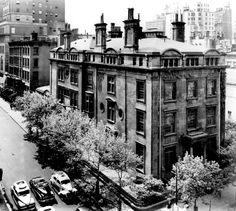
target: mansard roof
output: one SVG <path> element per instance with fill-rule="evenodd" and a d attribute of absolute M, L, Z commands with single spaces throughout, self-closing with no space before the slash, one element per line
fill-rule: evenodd
<path fill-rule="evenodd" d="M 211 52 L 214 54 L 216 54 L 212 52 L 218 52 L 214 49 L 207 49 L 202 46 L 197 46 L 186 43 L 176 41 L 165 38 L 144 38 L 139 40 L 139 48 L 137 52 L 135 53 L 146 53 L 144 54 L 153 53 L 157 53 L 162 54 L 171 49 L 172 50 L 176 50 L 176 52 L 180 52 L 182 54 L 187 54 L 191 53 L 194 54 L 203 54 Z M 100 52 L 101 52 L 97 47 L 96 49 L 95 37 L 90 37 L 92 38 L 79 39 L 75 41 L 71 42 L 71 48 L 75 49 L 78 51 Z M 106 45 L 106 49 L 113 50 L 114 52 L 121 53 L 128 53 L 127 49 L 124 48 L 124 39 L 122 38 L 108 38 L 107 41 Z M 56 48 L 55 48 L 51 51 L 56 51 L 59 49 L 64 47 L 65 46 L 61 46 Z"/>

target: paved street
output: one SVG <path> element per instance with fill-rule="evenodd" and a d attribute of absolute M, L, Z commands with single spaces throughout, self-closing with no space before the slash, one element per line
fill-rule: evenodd
<path fill-rule="evenodd" d="M 6 188 L 8 195 L 10 196 L 9 190 L 11 185 L 16 181 L 20 179 L 24 179 L 28 182 L 32 177 L 40 175 L 44 176 L 47 179 L 49 179 L 52 172 L 52 170 L 48 169 L 42 169 L 41 167 L 34 158 L 34 154 L 36 149 L 35 145 L 23 140 L 24 131 L 0 106 L 0 138 L 1 136 L 0 145 L 0 166 L 4 171 L 3 178 L 3 182 Z M 57 198 L 58 204 L 54 205 L 55 209 L 59 211 L 71 211 L 76 209 L 76 205 L 68 205 L 64 204 L 61 200 Z M 37 203 L 38 209 L 40 207 Z"/>

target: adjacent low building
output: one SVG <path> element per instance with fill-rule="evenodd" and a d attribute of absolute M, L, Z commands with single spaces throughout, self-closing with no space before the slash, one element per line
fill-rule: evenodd
<path fill-rule="evenodd" d="M 51 49 L 56 46 L 56 43 L 46 41 L 38 40 L 37 33 L 32 33 L 32 39 L 23 41 L 15 41 L 9 42 L 9 66 L 8 70 L 7 77 L 12 79 L 11 84 L 7 84 L 8 88 L 10 86 L 17 89 L 17 85 L 16 81 L 22 81 L 26 87 L 23 89 L 34 91 L 38 87 L 49 85 L 49 81 L 50 63 L 48 59 L 50 50 Z"/>
<path fill-rule="evenodd" d="M 76 107 L 98 121 L 103 120 L 106 124 L 108 129 L 119 135 L 124 132 L 128 140 L 132 142 L 134 151 L 143 158 L 143 163 L 138 168 L 140 172 L 153 175 L 160 178 L 167 178 L 171 175 L 172 164 L 176 162 L 178 156 L 183 156 L 186 151 L 194 155 L 203 156 L 208 159 L 214 159 L 224 137 L 225 109 L 225 71 L 224 58 L 216 49 L 207 49 L 183 43 L 184 24 L 178 20 L 174 20 L 174 40 L 155 37 L 144 37 L 139 24 L 140 20 L 134 18 L 133 9 L 128 10 L 128 19 L 124 21 L 124 38 L 106 38 L 106 25 L 102 15 L 100 23 L 95 24 L 96 36 L 89 39 L 80 39 L 70 43 L 70 31 L 64 34 L 65 44 L 50 51 L 50 86 L 51 94 L 56 97 L 67 106 Z"/>

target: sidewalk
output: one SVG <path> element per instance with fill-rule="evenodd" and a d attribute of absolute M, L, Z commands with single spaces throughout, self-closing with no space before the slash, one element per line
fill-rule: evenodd
<path fill-rule="evenodd" d="M 25 118 L 23 116 L 22 118 L 21 112 L 15 110 L 10 108 L 10 104 L 2 99 L 1 97 L 0 99 L 0 106 L 4 111 L 5 109 L 6 114 L 7 112 L 11 118 L 26 132 L 27 132 L 26 123 L 24 122 Z"/>

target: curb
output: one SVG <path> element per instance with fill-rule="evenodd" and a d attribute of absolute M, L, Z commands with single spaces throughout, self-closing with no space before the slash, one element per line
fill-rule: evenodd
<path fill-rule="evenodd" d="M 6 193 L 5 188 L 2 183 L 1 181 L 0 184 L 0 191 L 3 197 L 3 199 L 7 207 L 8 211 L 13 211 L 12 206 L 13 208 L 13 206 L 10 201 Z"/>
<path fill-rule="evenodd" d="M 26 134 L 27 132 L 27 130 L 14 118 L 4 107 L 0 105 L 0 108 L 8 114 L 12 120 L 18 124 Z"/>

